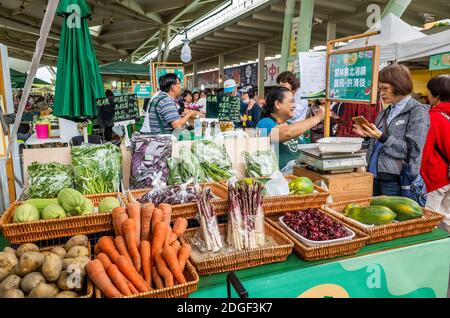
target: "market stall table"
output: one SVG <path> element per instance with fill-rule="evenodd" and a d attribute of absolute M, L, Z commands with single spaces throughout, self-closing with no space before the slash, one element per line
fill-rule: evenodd
<path fill-rule="evenodd" d="M 60 137 L 54 138 L 38 139 L 35 131 L 26 141 L 25 143 L 27 146 L 38 145 L 50 144 L 61 143 L 68 143 L 69 141 L 70 140 L 65 140 Z M 55 131 L 52 130 L 52 135 Z"/>
<path fill-rule="evenodd" d="M 430 233 L 395 240 L 366 246 L 356 255 L 328 260 L 311 262 L 303 261 L 294 254 L 290 255 L 285 262 L 271 264 L 235 272 L 248 292 L 250 298 L 297 297 L 353 297 L 382 298 L 419 297 L 424 298 L 447 297 L 450 263 L 450 238 L 446 231 L 437 229 Z M 208 276 L 201 276 L 197 293 L 190 294 L 192 298 L 206 298 L 227 297 L 226 278 L 227 273 Z M 233 297 L 237 296 L 233 289 Z"/>

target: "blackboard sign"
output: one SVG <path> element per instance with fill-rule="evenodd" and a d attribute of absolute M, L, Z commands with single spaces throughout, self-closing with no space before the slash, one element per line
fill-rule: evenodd
<path fill-rule="evenodd" d="M 139 117 L 139 112 L 137 102 L 137 95 L 134 94 L 115 96 L 113 96 L 114 111 L 113 112 L 113 123 L 133 120 L 138 120 L 140 116 Z M 96 99 L 96 103 L 97 107 L 104 107 L 109 108 L 111 105 L 109 98 L 100 98 Z M 99 112 L 102 113 L 102 111 Z"/>
<path fill-rule="evenodd" d="M 225 121 L 240 122 L 240 111 L 241 99 L 235 96 L 215 95 L 211 95 L 207 97 L 206 112 L 206 118 L 216 118 L 220 121 Z"/>

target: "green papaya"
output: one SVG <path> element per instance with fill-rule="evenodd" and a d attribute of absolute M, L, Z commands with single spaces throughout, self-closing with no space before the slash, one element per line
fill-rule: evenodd
<path fill-rule="evenodd" d="M 59 201 L 55 198 L 49 199 L 45 198 L 47 199 L 29 199 L 23 202 L 23 204 L 30 204 L 34 206 L 38 209 L 39 213 L 42 213 L 45 208 L 46 207 L 51 204 L 57 204 L 58 202 Z"/>
<path fill-rule="evenodd" d="M 374 224 L 375 225 L 379 225 L 388 224 L 392 223 L 396 216 L 396 214 L 390 209 L 386 207 L 382 206 L 371 206 L 369 207 L 352 207 L 345 212 L 344 211 L 344 215 L 351 218 L 364 224 L 370 225 Z"/>
<path fill-rule="evenodd" d="M 383 196 L 379 197 L 373 198 L 371 202 L 371 206 L 384 206 L 389 208 L 396 213 L 396 220 L 400 221 L 404 221 L 408 220 L 422 217 L 423 213 L 422 214 L 422 209 L 418 203 L 411 199 L 405 197 L 393 196 Z"/>
<path fill-rule="evenodd" d="M 84 197 L 81 193 L 73 189 L 67 188 L 60 191 L 57 196 L 59 204 L 63 207 L 66 212 L 71 216 L 81 215 L 86 209 L 86 201 Z"/>

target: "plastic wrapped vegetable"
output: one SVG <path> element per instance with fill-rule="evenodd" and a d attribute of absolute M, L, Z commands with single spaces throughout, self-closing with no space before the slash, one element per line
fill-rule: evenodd
<path fill-rule="evenodd" d="M 120 179 L 122 167 L 121 164 L 122 159 L 121 155 L 120 148 L 110 143 L 100 144 L 90 144 L 72 147 L 72 161 L 74 172 L 75 183 L 77 190 L 84 194 L 94 194 L 114 192 L 119 191 Z"/>
<path fill-rule="evenodd" d="M 180 166 L 179 159 L 177 158 L 170 158 L 166 160 L 168 161 L 167 162 L 169 169 L 168 185 L 173 185 L 180 184 L 182 183 L 182 179 L 180 173 Z"/>
<path fill-rule="evenodd" d="M 207 178 L 217 181 L 227 180 L 233 176 L 232 165 L 231 161 L 227 153 L 224 145 L 220 145 L 212 141 L 209 140 L 195 141 L 192 147 L 192 151 L 198 159 L 205 174 Z"/>
<path fill-rule="evenodd" d="M 157 173 L 162 172 L 161 181 L 168 183 L 169 169 L 167 159 L 170 158 L 172 150 L 172 136 L 144 135 L 134 135 L 132 138 L 132 151 L 130 184 L 130 188 L 135 189 L 147 188 L 152 187 Z"/>
<path fill-rule="evenodd" d="M 205 182 L 206 178 L 199 161 L 195 155 L 189 149 L 185 147 L 181 147 L 179 151 L 180 160 L 179 167 L 180 174 L 182 182 L 186 182 L 193 177 L 194 183 L 198 183 Z"/>
<path fill-rule="evenodd" d="M 265 150 L 263 151 L 257 151 L 252 153 L 244 152 L 244 156 L 246 169 L 246 177 L 262 177 L 271 176 L 275 172 L 279 171 L 278 161 L 275 154 L 273 150 Z"/>
<path fill-rule="evenodd" d="M 28 197 L 33 198 L 55 198 L 60 190 L 73 187 L 73 171 L 71 166 L 58 163 L 50 163 L 44 164 L 33 162 L 28 168 L 28 178 L 29 182 Z"/>

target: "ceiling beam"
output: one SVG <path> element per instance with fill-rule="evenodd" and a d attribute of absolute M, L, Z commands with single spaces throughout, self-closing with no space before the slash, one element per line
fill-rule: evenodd
<path fill-rule="evenodd" d="M 28 61 L 32 61 L 33 54 L 29 53 L 9 47 L 8 50 L 9 51 L 8 55 L 11 57 Z M 40 61 L 40 65 L 45 65 L 56 66 L 58 60 L 45 57 L 42 57 Z"/>
<path fill-rule="evenodd" d="M 257 29 L 275 32 L 281 32 L 283 29 L 283 27 L 279 25 L 276 25 L 268 23 L 263 23 L 250 20 L 243 20 L 237 22 L 237 26 L 239 26 Z"/>
<path fill-rule="evenodd" d="M 266 22 L 269 21 L 272 23 L 284 24 L 284 20 L 283 16 L 267 14 L 260 13 L 256 13 L 252 15 L 253 20 L 254 19 L 261 20 Z"/>
<path fill-rule="evenodd" d="M 224 27 L 225 31 L 230 32 L 232 32 L 242 34 L 247 34 L 252 36 L 267 37 L 272 37 L 274 36 L 272 33 L 268 32 L 261 31 L 248 28 L 241 28 L 234 26 L 235 27 L 232 26 L 228 27 Z"/>
<path fill-rule="evenodd" d="M 242 41 L 235 39 L 224 38 L 209 36 L 207 36 L 203 38 L 204 40 L 209 41 L 223 43 L 237 44 L 244 45 L 248 43 L 248 41 Z"/>
<path fill-rule="evenodd" d="M 342 1 L 321 0 L 315 0 L 314 2 L 314 6 L 323 7 L 327 8 L 328 9 L 333 9 L 344 12 L 351 13 L 356 13 L 356 8 L 354 5 L 348 4 Z"/>
<path fill-rule="evenodd" d="M 214 36 L 220 38 L 235 39 L 239 39 L 246 40 L 248 43 L 249 38 L 248 35 L 239 34 L 228 32 L 223 31 L 219 31 L 213 33 Z M 255 40 L 259 38 L 257 36 Z"/>
<path fill-rule="evenodd" d="M 184 8 L 180 11 L 171 15 L 172 16 L 167 17 L 167 19 L 166 23 L 170 25 L 171 24 L 175 22 L 180 18 L 186 13 L 197 7 L 201 1 L 202 0 L 190 0 L 188 4 L 185 4 Z"/>

